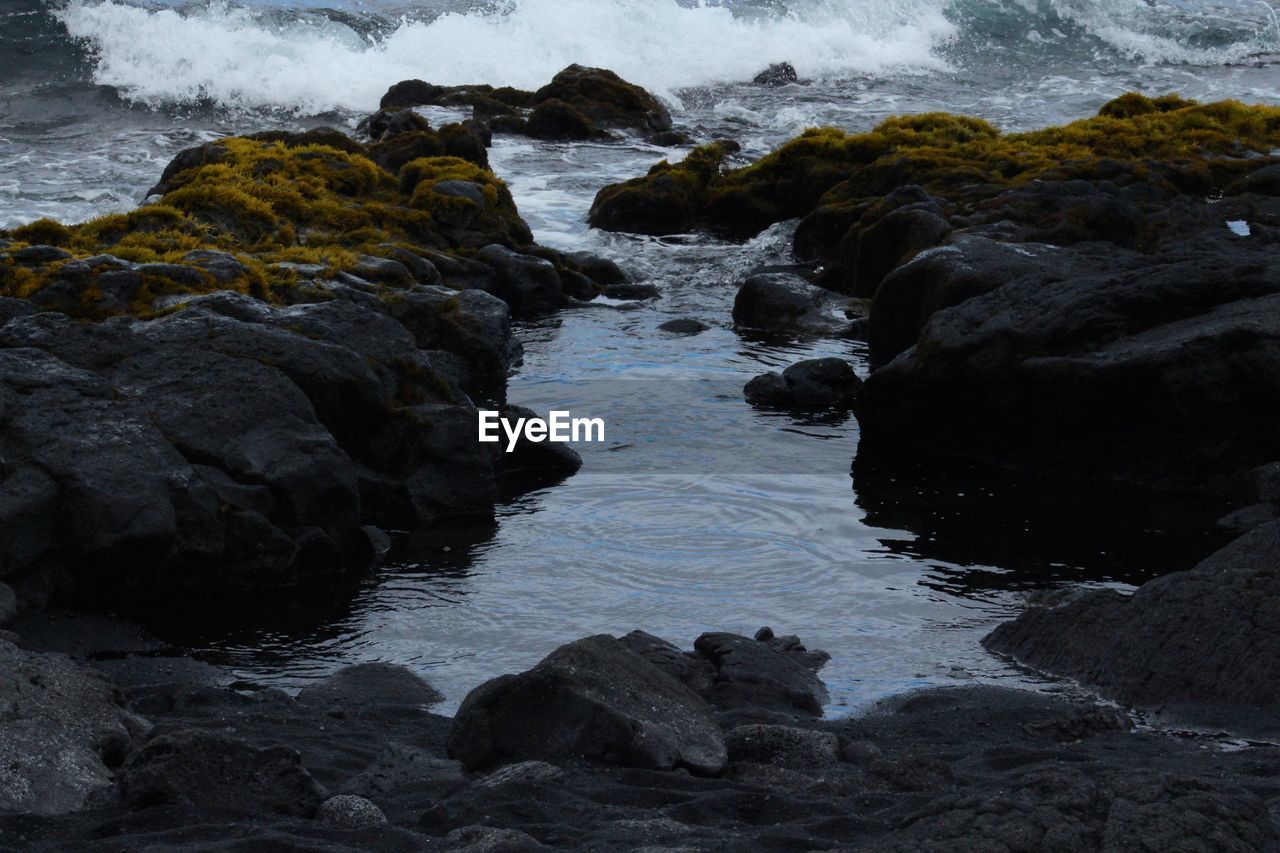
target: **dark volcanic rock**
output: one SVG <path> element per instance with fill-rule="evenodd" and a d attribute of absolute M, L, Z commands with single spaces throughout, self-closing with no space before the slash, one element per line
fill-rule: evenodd
<path fill-rule="evenodd" d="M 758 763 L 797 769 L 812 768 L 834 764 L 840 760 L 839 741 L 836 734 L 778 725 L 752 724 L 731 729 L 725 736 L 730 761 Z"/>
<path fill-rule="evenodd" d="M 809 283 L 799 276 L 791 273 L 761 273 L 747 278 L 740 286 L 733 308 L 733 320 L 740 325 L 764 330 L 824 334 L 838 334 L 847 330 L 848 325 L 826 314 L 823 310 L 832 300 L 832 294 Z"/>
<path fill-rule="evenodd" d="M 1100 272 L 1048 281 L 1037 273 L 935 312 L 924 325 L 917 343 L 871 375 L 857 405 L 864 447 L 883 446 L 943 451 L 1021 469 L 1095 480 L 1125 480 L 1148 486 L 1227 490 L 1239 473 L 1280 457 L 1280 423 L 1270 413 L 1280 408 L 1280 279 L 1272 250 L 1208 241 L 1193 249 L 1170 252 L 1156 261 L 1119 254 Z"/>
<path fill-rule="evenodd" d="M 772 708 L 785 711 L 800 710 L 820 717 L 828 697 L 827 690 L 815 673 L 831 656 L 820 650 L 810 651 L 794 636 L 754 639 L 727 633 L 708 633 L 699 637 L 695 643 L 695 651 L 710 661 L 714 669 L 713 683 L 710 692 L 711 701 L 719 708 Z"/>
<path fill-rule="evenodd" d="M 259 749 L 243 741 L 219 733 L 190 729 L 155 736 L 122 767 L 116 779 L 122 796 L 131 807 L 142 808 L 166 804 L 188 804 L 207 810 L 227 811 L 244 814 L 268 814 L 313 816 L 323 800 L 323 791 L 302 765 L 297 751 L 281 746 Z"/>
<path fill-rule="evenodd" d="M 397 706 L 424 707 L 441 702 L 444 697 L 424 680 L 405 667 L 383 663 L 369 663 L 346 667 L 327 677 L 303 688 L 296 697 L 299 702 L 331 708 L 351 709 L 355 708 Z"/>
<path fill-rule="evenodd" d="M 449 753 L 470 768 L 530 759 L 557 760 L 589 758 L 627 766 L 666 769 L 681 767 L 700 773 L 717 774 L 727 761 L 723 739 L 707 704 L 689 688 L 636 655 L 610 636 L 595 636 L 563 646 L 525 674 L 502 676 L 473 690 L 460 707 L 450 739 Z"/>
<path fill-rule="evenodd" d="M 752 379 L 743 389 L 749 403 L 782 408 L 817 409 L 850 406 L 855 399 L 862 383 L 847 361 L 837 358 L 824 358 L 802 361 L 788 367 L 780 373 L 770 372 Z"/>
<path fill-rule="evenodd" d="M 133 737 L 144 732 L 146 724 L 123 709 L 115 688 L 98 674 L 81 668 L 63 655 L 29 653 L 0 638 L 0 706 L 3 710 L 3 723 L 0 727 L 0 812 L 21 812 L 45 815 L 65 813 L 82 808 L 90 797 L 111 787 L 111 766 L 118 764 L 128 750 Z"/>
<path fill-rule="evenodd" d="M 663 322 L 658 328 L 662 331 L 670 332 L 676 334 L 688 334 L 686 335 L 698 334 L 710 328 L 707 324 L 695 319 L 689 318 L 679 318 Z"/>
<path fill-rule="evenodd" d="M 538 104 L 530 115 L 525 126 L 525 131 L 529 136 L 539 139 L 561 141 L 582 141 L 609 137 L 607 132 L 603 131 L 586 115 L 575 107 L 554 97 Z"/>
<path fill-rule="evenodd" d="M 787 62 L 773 63 L 753 78 L 752 83 L 759 86 L 776 87 L 798 82 L 798 76 L 794 66 Z"/>
<path fill-rule="evenodd" d="M 627 129 L 650 133 L 671 130 L 671 117 L 666 108 L 653 96 L 641 88 L 627 82 L 609 70 L 572 65 L 557 74 L 550 83 L 537 91 L 533 98 L 535 105 L 542 105 L 553 100 L 558 100 L 586 117 L 598 127 L 604 129 Z"/>
<path fill-rule="evenodd" d="M 1164 708 L 1175 716 L 1183 713 L 1202 721 L 1231 726 L 1249 725 L 1280 732 L 1280 638 L 1275 629 L 1280 623 L 1280 523 L 1271 523 L 1245 535 L 1189 571 L 1171 574 L 1150 581 L 1130 596 L 1107 590 L 1078 593 L 1054 607 L 1032 607 L 1015 620 L 997 627 L 985 641 L 987 647 L 1038 669 L 1077 679 L 1116 699 L 1146 708 Z"/>

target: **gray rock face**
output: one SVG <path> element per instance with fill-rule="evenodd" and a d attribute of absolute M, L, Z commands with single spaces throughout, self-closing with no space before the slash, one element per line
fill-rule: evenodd
<path fill-rule="evenodd" d="M 994 462 L 1006 467 L 1093 480 L 1125 480 L 1146 486 L 1228 490 L 1239 473 L 1280 457 L 1280 422 L 1270 414 L 1280 409 L 1280 280 L 1271 250 L 1213 243 L 1201 246 L 1124 266 L 1126 255 L 1112 253 L 1119 266 L 1094 274 L 1047 281 L 1036 275 L 1017 280 L 934 313 L 921 330 L 918 342 L 870 375 L 857 405 L 864 450 L 880 447 L 938 451 Z"/>
<path fill-rule="evenodd" d="M 780 373 L 770 372 L 754 378 L 745 386 L 744 393 L 747 401 L 754 404 L 782 408 L 809 409 L 821 409 L 851 405 L 856 398 L 862 382 L 847 362 L 837 357 L 802 361 L 788 367 Z"/>
<path fill-rule="evenodd" d="M 733 320 L 739 325 L 768 331 L 801 332 L 816 334 L 840 334 L 847 330 L 848 325 L 825 313 L 824 309 L 834 298 L 832 294 L 791 273 L 762 273 L 746 279 L 740 286 L 733 308 Z"/>
<path fill-rule="evenodd" d="M 205 810 L 215 810 L 247 814 L 272 814 L 312 817 L 324 799 L 323 791 L 303 766 L 296 750 L 281 746 L 259 749 L 245 742 L 219 733 L 190 729 L 156 736 L 131 756 L 116 778 L 122 798 L 135 809 L 164 804 L 190 805 Z"/>
<path fill-rule="evenodd" d="M 526 674 L 502 676 L 471 691 L 457 712 L 448 752 L 470 768 L 531 759 L 550 761 L 592 759 L 630 766 L 658 769 L 684 767 L 698 773 L 715 774 L 725 766 L 726 756 L 723 738 L 707 704 L 689 688 L 636 655 L 612 637 L 600 635 L 562 646 Z"/>
<path fill-rule="evenodd" d="M 1275 628 L 1280 622 L 1280 521 L 1253 530 L 1189 571 L 1171 574 L 1150 581 L 1130 596 L 1108 590 L 1080 593 L 1053 607 L 1032 607 L 1013 621 L 1000 625 L 984 640 L 987 647 L 1037 669 L 1077 679 L 1116 699 L 1145 708 L 1159 708 L 1221 725 L 1246 725 L 1280 732 L 1280 655 Z"/>
<path fill-rule="evenodd" d="M 785 711 L 802 711 L 818 716 L 823 715 L 822 707 L 828 700 L 827 690 L 815 672 L 831 658 L 827 653 L 819 650 L 809 651 L 795 636 L 773 637 L 771 633 L 763 640 L 718 632 L 701 635 L 695 642 L 695 651 L 710 661 L 714 669 L 714 679 L 710 694 L 712 703 L 721 708 L 774 708 Z"/>
<path fill-rule="evenodd" d="M 12 811 L 48 815 L 67 813 L 82 808 L 93 794 L 110 789 L 112 779 L 108 764 L 122 759 L 134 737 L 143 733 L 146 724 L 120 707 L 114 688 L 99 675 L 78 666 L 62 655 L 29 653 L 0 638 L 0 706 L 4 709 L 0 735 L 0 812 Z"/>

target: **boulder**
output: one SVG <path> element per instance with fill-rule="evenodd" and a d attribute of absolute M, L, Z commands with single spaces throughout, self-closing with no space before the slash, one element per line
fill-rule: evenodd
<path fill-rule="evenodd" d="M 1145 487 L 1228 491 L 1241 473 L 1280 457 L 1280 423 L 1270 414 L 1280 408 L 1280 279 L 1274 273 L 1273 253 L 1264 247 L 1207 236 L 1195 246 L 1169 251 L 1154 259 L 1111 250 L 1103 254 L 1114 262 L 1097 272 L 1048 279 L 1037 273 L 1018 278 L 930 315 L 915 344 L 869 376 L 857 405 L 864 450 L 881 447 L 939 451 L 1025 471 L 1091 481 L 1125 481 Z"/>
<path fill-rule="evenodd" d="M 740 285 L 733 307 L 733 319 L 738 325 L 771 331 L 812 333 L 817 334 L 839 334 L 847 330 L 848 324 L 828 315 L 824 310 L 834 300 L 829 292 L 810 284 L 799 276 L 792 273 L 764 273 L 750 276 Z"/>
<path fill-rule="evenodd" d="M 0 735 L 0 812 L 20 812 L 44 815 L 64 814 L 84 808 L 94 796 L 109 791 L 112 781 L 111 768 L 120 765 L 134 738 L 145 733 L 146 723 L 123 709 L 115 689 L 99 674 L 80 667 L 63 655 L 29 653 L 0 638 L 0 706 L 4 709 Z"/>
<path fill-rule="evenodd" d="M 325 798 L 322 788 L 303 767 L 297 751 L 283 746 L 260 748 L 222 733 L 193 729 L 183 729 L 154 736 L 132 756 L 117 774 L 117 784 L 123 800 L 134 809 L 163 805 L 189 805 L 204 811 L 220 811 L 248 815 L 287 815 L 312 818 Z"/>
<path fill-rule="evenodd" d="M 297 701 L 305 704 L 346 710 L 362 708 L 395 707 L 422 708 L 442 702 L 443 696 L 423 679 L 405 667 L 384 663 L 366 663 L 346 667 L 327 677 L 306 686 L 298 694 Z"/>
<path fill-rule="evenodd" d="M 626 129 L 650 133 L 671 130 L 671 116 L 665 107 L 652 95 L 641 88 L 623 80 L 614 73 L 604 69 L 584 67 L 574 64 L 559 72 L 550 83 L 534 93 L 535 115 L 538 107 L 552 100 L 557 100 L 577 111 L 601 129 Z"/>
<path fill-rule="evenodd" d="M 824 358 L 801 361 L 788 367 L 780 373 L 770 372 L 753 379 L 743 388 L 747 401 L 756 405 L 796 409 L 823 409 L 850 406 L 856 398 L 862 382 L 849 363 L 839 358 Z"/>
<path fill-rule="evenodd" d="M 600 128 L 585 114 L 573 106 L 557 98 L 551 98 L 538 104 L 530 115 L 525 126 L 526 134 L 537 139 L 557 141 L 582 141 L 609 138 L 609 134 Z"/>
<path fill-rule="evenodd" d="M 315 816 L 316 820 L 325 825 L 341 829 L 360 829 L 387 824 L 387 817 L 378 806 L 369 800 L 355 795 L 338 795 L 325 800 L 319 807 Z"/>
<path fill-rule="evenodd" d="M 1175 717 L 1184 714 L 1203 724 L 1280 730 L 1280 611 L 1280 522 L 1272 522 L 1241 537 L 1189 571 L 1169 574 L 1148 582 L 1130 596 L 1110 589 L 1076 593 L 1055 606 L 1028 608 L 1020 617 L 997 627 L 983 642 L 990 650 L 1010 656 L 1035 669 L 1075 679 L 1112 698 L 1146 709 L 1162 708 Z"/>
<path fill-rule="evenodd" d="M 476 258 L 492 267 L 496 274 L 490 291 L 508 304 L 515 315 L 525 316 L 552 311 L 564 304 L 560 278 L 552 262 L 530 255 L 523 255 L 496 244 L 486 246 L 476 253 Z"/>
<path fill-rule="evenodd" d="M 795 68 L 789 62 L 780 62 L 771 64 L 753 78 L 752 83 L 757 86 L 776 87 L 798 82 L 798 76 Z"/>
<path fill-rule="evenodd" d="M 657 769 L 685 768 L 700 774 L 717 774 L 726 764 L 725 744 L 708 705 L 691 689 L 633 653 L 611 636 L 590 637 L 561 647 L 528 672 L 496 678 L 471 691 L 458 710 L 449 742 L 449 754 L 471 768 L 528 760 L 559 761 L 589 759 L 637 767 Z"/>
<path fill-rule="evenodd" d="M 810 651 L 794 636 L 774 637 L 771 631 L 757 639 L 718 632 L 704 634 L 695 641 L 695 651 L 710 661 L 715 670 L 709 699 L 719 708 L 769 708 L 790 712 L 800 711 L 817 716 L 823 715 L 822 707 L 829 699 L 826 687 L 815 673 L 831 658 L 826 652 L 819 650 Z"/>

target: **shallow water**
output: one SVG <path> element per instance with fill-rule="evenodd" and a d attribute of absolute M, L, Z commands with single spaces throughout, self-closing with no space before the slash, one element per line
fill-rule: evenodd
<path fill-rule="evenodd" d="M 404 541 L 393 563 L 349 588 L 238 602 L 207 623 L 156 626 L 200 655 L 255 680 L 293 687 L 355 660 L 389 660 L 421 669 L 454 703 L 485 677 L 526 668 L 568 638 L 640 628 L 688 645 L 703 630 L 795 632 L 834 656 L 824 673 L 837 707 L 850 707 L 906 688 L 979 679 L 1037 687 L 1042 683 L 983 652 L 978 641 L 994 623 L 1018 611 L 1026 590 L 1058 585 L 1126 585 L 1193 564 L 1219 540 L 1206 526 L 1119 502 L 1067 511 L 1020 499 L 1020 486 L 907 470 L 850 474 L 859 434 L 851 418 L 802 419 L 747 407 L 740 388 L 753 375 L 809 357 L 841 355 L 866 374 L 863 348 L 854 342 L 763 339 L 735 332 L 729 318 L 736 282 L 757 266 L 788 263 L 789 227 L 783 223 L 743 246 L 694 237 L 657 240 L 588 231 L 584 216 L 597 189 L 681 153 L 634 143 L 562 145 L 500 138 L 490 157 L 542 244 L 609 255 L 663 293 L 656 301 L 623 305 L 603 301 L 521 326 L 527 354 L 509 389 L 512 403 L 607 419 L 606 443 L 579 447 L 586 463 L 577 477 L 502 505 L 495 526 Z M 1016 2 L 825 4 L 821 15 L 650 3 L 635 30 L 632 0 L 590 14 L 612 26 L 555 40 L 551 25 L 567 26 L 564 7 L 525 0 L 504 20 L 478 14 L 435 20 L 421 5 L 402 23 L 371 3 L 344 6 L 367 17 L 340 24 L 259 2 L 251 10 L 194 5 L 183 12 L 86 3 L 68 5 L 62 20 L 91 41 L 44 68 L 33 50 L 0 75 L 0 226 L 50 214 L 71 221 L 135 205 L 175 151 L 221 134 L 276 125 L 353 124 L 396 78 L 534 84 L 573 59 L 611 65 L 672 97 L 678 124 L 705 138 L 730 135 L 751 159 L 813 124 L 865 129 L 891 114 L 938 109 L 975 113 L 1013 130 L 1082 117 L 1125 89 L 1275 101 L 1280 95 L 1269 16 L 1256 2 L 1216 16 L 1203 4 L 1164 5 L 1162 18 L 1128 3 L 1088 4 Z M 815 84 L 768 91 L 732 83 L 772 59 L 791 58 Z M 678 22 L 721 34 L 736 54 L 675 44 L 663 34 Z M 427 47 L 457 43 L 508 51 L 505 64 L 484 51 L 445 74 Z M 338 68 L 253 86 L 281 60 L 300 52 Z M 802 43 L 840 12 L 862 41 Z M 712 327 L 696 337 L 665 334 L 657 326 L 673 317 L 695 317 Z M 157 45 L 178 35 L 211 54 L 186 64 Z M 221 61 L 248 63 L 239 79 L 218 76 Z M 29 3 L 21 20 L 59 31 Z M 433 123 L 452 118 L 446 110 L 426 110 Z"/>

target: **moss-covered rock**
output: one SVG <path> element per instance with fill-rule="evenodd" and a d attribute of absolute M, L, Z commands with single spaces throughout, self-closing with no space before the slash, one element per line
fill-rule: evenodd
<path fill-rule="evenodd" d="M 751 166 L 711 175 L 704 184 L 698 169 L 680 177 L 679 183 L 693 191 L 675 193 L 671 172 L 682 168 L 661 163 L 645 177 L 602 189 L 592 210 L 591 222 L 598 227 L 646 233 L 672 233 L 692 226 L 744 238 L 777 221 L 809 215 L 819 208 L 850 208 L 907 184 L 917 184 L 936 196 L 970 206 L 1008 189 L 1027 185 L 1037 180 L 1106 179 L 1169 182 L 1183 191 L 1210 189 L 1242 174 L 1249 166 L 1243 155 L 1267 154 L 1280 145 L 1280 107 L 1248 106 L 1235 101 L 1200 104 L 1172 96 L 1155 99 L 1129 94 L 1105 105 L 1097 116 L 1063 126 L 1007 135 L 980 119 L 936 113 L 888 119 L 869 132 L 854 134 L 832 128 L 810 129 Z M 650 213 L 654 209 L 671 209 L 678 194 L 680 216 L 665 225 Z"/>
<path fill-rule="evenodd" d="M 670 130 L 672 125 L 670 114 L 657 98 L 642 88 L 626 81 L 613 72 L 605 69 L 584 67 L 574 64 L 559 72 L 550 83 L 537 91 L 533 97 L 534 106 L 557 100 L 569 105 L 591 120 L 600 129 L 629 129 L 650 133 Z"/>
<path fill-rule="evenodd" d="M 456 124 L 437 132 L 416 130 L 392 135 L 369 151 L 346 137 L 340 143 L 327 129 L 300 134 L 269 133 L 250 138 L 223 139 L 180 154 L 163 174 L 161 198 L 131 212 L 104 216 L 73 227 L 43 219 L 9 232 L 12 248 L 0 262 L 0 295 L 34 299 L 77 316 L 100 317 L 118 313 L 148 314 L 166 299 L 232 289 L 271 301 L 284 301 L 304 268 L 322 270 L 324 275 L 359 274 L 363 257 L 386 258 L 388 244 L 455 252 L 493 244 L 522 249 L 533 242 L 506 186 L 482 164 L 446 154 L 451 151 L 482 157 L 485 148 L 471 129 Z M 59 253 L 28 264 L 20 259 L 33 246 L 49 246 Z M 211 254 L 222 257 L 217 276 L 204 267 Z M 395 175 L 365 155 L 369 153 L 397 169 Z M 121 269 L 117 264 L 150 265 L 149 270 Z M 110 260 L 86 265 L 83 260 L 104 257 Z"/>

